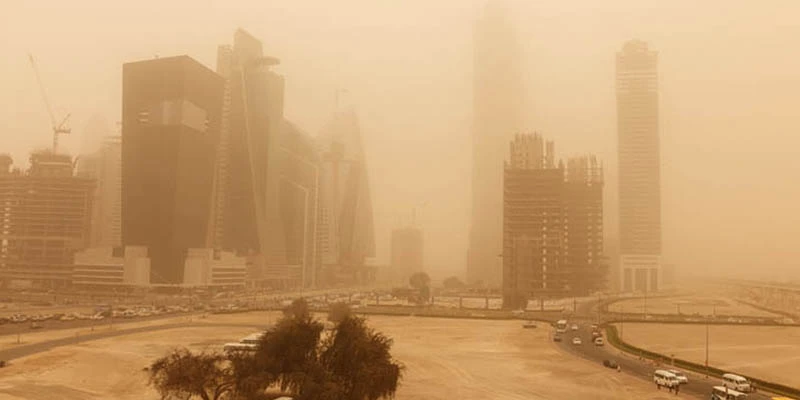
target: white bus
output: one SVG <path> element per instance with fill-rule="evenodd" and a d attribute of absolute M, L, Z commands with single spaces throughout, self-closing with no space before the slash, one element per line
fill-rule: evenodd
<path fill-rule="evenodd" d="M 722 376 L 723 380 L 722 386 L 731 389 L 741 392 L 751 392 L 751 385 L 749 381 L 745 378 L 741 376 L 729 373 L 727 373 Z"/>
<path fill-rule="evenodd" d="M 567 324 L 568 324 L 567 320 L 563 320 L 556 321 L 556 332 L 559 333 L 566 333 L 567 329 Z"/>
<path fill-rule="evenodd" d="M 249 335 L 241 339 L 236 343 L 226 343 L 223 347 L 223 351 L 256 351 L 258 344 L 265 333 L 263 332 L 258 332 Z"/>
<path fill-rule="evenodd" d="M 747 394 L 722 386 L 714 386 L 712 389 L 711 400 L 743 400 L 747 398 Z"/>
<path fill-rule="evenodd" d="M 665 387 L 671 389 L 676 387 L 680 385 L 677 377 L 672 373 L 668 371 L 664 370 L 656 370 L 653 375 L 653 379 L 658 388 Z"/>

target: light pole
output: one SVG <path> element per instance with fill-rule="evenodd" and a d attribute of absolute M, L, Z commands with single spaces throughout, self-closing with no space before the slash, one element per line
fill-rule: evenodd
<path fill-rule="evenodd" d="M 705 332 L 706 334 L 705 339 L 706 337 L 705 344 L 705 358 L 706 376 L 708 376 L 708 362 L 709 342 L 709 322 L 707 317 L 706 322 L 706 328 Z"/>

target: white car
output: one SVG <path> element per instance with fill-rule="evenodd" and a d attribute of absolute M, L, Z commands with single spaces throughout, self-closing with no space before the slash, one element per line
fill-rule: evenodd
<path fill-rule="evenodd" d="M 604 340 L 602 337 L 598 337 L 594 339 L 594 344 L 597 346 L 604 346 Z"/>
<path fill-rule="evenodd" d="M 578 329 L 578 325 L 574 324 L 572 325 L 571 326 L 571 330 L 573 331 L 577 331 Z"/>
<path fill-rule="evenodd" d="M 681 371 L 673 369 L 671 369 L 666 371 L 670 372 L 675 375 L 677 379 L 680 384 L 688 384 L 688 377 Z"/>
<path fill-rule="evenodd" d="M 572 340 L 572 344 L 575 345 L 580 345 L 582 344 L 582 340 L 578 337 L 574 337 Z"/>

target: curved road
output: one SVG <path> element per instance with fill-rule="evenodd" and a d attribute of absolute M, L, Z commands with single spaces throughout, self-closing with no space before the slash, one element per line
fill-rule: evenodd
<path fill-rule="evenodd" d="M 652 361 L 639 359 L 635 356 L 621 351 L 610 345 L 597 346 L 592 343 L 591 324 L 596 323 L 598 314 L 596 302 L 582 305 L 577 311 L 576 315 L 569 321 L 569 325 L 578 324 L 578 331 L 568 330 L 566 334 L 561 334 L 563 341 L 556 344 L 562 349 L 572 354 L 597 363 L 602 367 L 603 361 L 607 359 L 616 361 L 620 366 L 621 372 L 652 382 L 653 378 L 653 372 L 657 369 L 673 369 L 667 365 L 656 366 Z M 689 379 L 689 383 L 681 386 L 678 397 L 686 397 L 702 399 L 710 398 L 712 387 L 720 385 L 721 381 L 714 377 L 709 377 L 689 371 L 684 371 Z M 747 398 L 753 400 L 772 399 L 768 396 L 760 393 L 750 393 Z M 581 337 L 582 345 L 573 345 L 571 340 L 575 337 Z M 658 390 L 653 383 L 653 391 Z M 666 393 L 670 393 L 665 389 L 660 389 Z"/>

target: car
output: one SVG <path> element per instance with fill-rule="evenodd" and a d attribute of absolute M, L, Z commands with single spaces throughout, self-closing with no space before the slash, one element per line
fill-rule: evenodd
<path fill-rule="evenodd" d="M 572 344 L 575 345 L 581 345 L 582 343 L 582 342 L 581 338 L 577 337 L 574 337 L 572 340 Z"/>
<path fill-rule="evenodd" d="M 667 371 L 670 372 L 674 374 L 680 384 L 688 384 L 688 378 L 685 373 L 681 371 L 673 369 L 671 369 Z"/>
<path fill-rule="evenodd" d="M 554 335 L 553 337 L 553 341 L 556 342 L 560 342 L 562 341 L 562 337 L 559 335 Z"/>
<path fill-rule="evenodd" d="M 574 324 L 573 324 L 570 329 L 573 331 L 577 331 L 578 329 L 578 325 Z"/>
<path fill-rule="evenodd" d="M 594 338 L 598 338 L 603 336 L 602 335 L 600 332 L 596 331 L 592 332 L 592 334 L 593 339 Z"/>
<path fill-rule="evenodd" d="M 30 326 L 30 329 L 41 329 L 43 326 L 38 322 L 32 322 Z"/>
<path fill-rule="evenodd" d="M 619 367 L 615 360 L 605 359 L 603 362 L 603 366 L 607 367 L 608 368 L 616 369 Z"/>
<path fill-rule="evenodd" d="M 594 331 L 598 331 L 599 328 L 597 324 L 592 324 L 591 326 L 591 330 Z"/>
<path fill-rule="evenodd" d="M 536 328 L 537 326 L 535 322 L 533 321 L 528 321 L 523 324 L 523 328 L 528 329 Z"/>
<path fill-rule="evenodd" d="M 593 342 L 595 346 L 604 346 L 605 342 L 603 338 L 602 337 L 598 337 L 594 339 Z"/>

